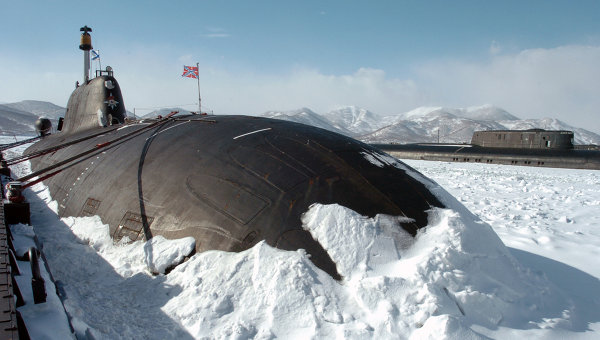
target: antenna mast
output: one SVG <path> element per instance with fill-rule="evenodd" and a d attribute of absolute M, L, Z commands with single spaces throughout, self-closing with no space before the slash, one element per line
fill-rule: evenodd
<path fill-rule="evenodd" d="M 200 90 L 199 73 L 199 64 L 197 61 L 197 66 L 198 74 L 197 78 L 198 84 L 198 90 L 199 100 L 198 104 L 199 106 L 199 110 L 198 114 L 202 115 L 201 106 L 201 101 Z"/>
<path fill-rule="evenodd" d="M 93 30 L 86 25 L 79 30 L 83 32 L 81 35 L 81 42 L 79 48 L 84 51 L 84 84 L 88 84 L 86 83 L 89 82 L 90 58 L 90 51 L 93 47 L 92 46 L 92 41 L 89 33 Z"/>

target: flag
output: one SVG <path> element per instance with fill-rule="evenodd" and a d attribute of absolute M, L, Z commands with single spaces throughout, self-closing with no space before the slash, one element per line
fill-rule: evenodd
<path fill-rule="evenodd" d="M 197 79 L 199 74 L 198 71 L 198 67 L 188 66 L 184 66 L 184 70 L 182 76 L 183 77 L 187 77 Z"/>
<path fill-rule="evenodd" d="M 100 58 L 99 52 L 95 51 L 96 50 L 91 50 L 92 56 L 91 60 L 95 60 Z"/>

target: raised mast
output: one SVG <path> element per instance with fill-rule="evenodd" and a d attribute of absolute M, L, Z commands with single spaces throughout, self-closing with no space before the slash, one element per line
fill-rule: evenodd
<path fill-rule="evenodd" d="M 92 31 L 92 29 L 86 26 L 79 29 L 83 32 L 81 35 L 81 42 L 79 48 L 84 51 L 84 75 L 83 84 L 85 84 L 89 81 L 90 59 L 90 51 L 93 47 L 92 46 L 91 34 L 87 33 Z"/>
<path fill-rule="evenodd" d="M 197 63 L 198 77 L 197 75 L 198 89 L 199 100 L 198 103 L 199 107 L 198 114 L 202 115 L 201 106 L 201 101 L 200 90 L 199 73 L 199 63 Z"/>

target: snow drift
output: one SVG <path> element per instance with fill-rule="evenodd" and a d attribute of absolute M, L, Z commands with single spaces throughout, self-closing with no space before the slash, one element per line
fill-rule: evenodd
<path fill-rule="evenodd" d="M 98 217 L 58 218 L 56 214 L 57 203 L 51 199 L 47 188 L 39 183 L 26 192 L 32 207 L 32 222 L 55 278 L 77 336 L 99 339 L 125 338 L 231 338 L 235 339 L 308 338 L 424 338 L 447 339 L 484 338 L 490 334 L 508 334 L 512 331 L 581 329 L 582 311 L 541 273 L 522 266 L 511 254 L 488 224 L 480 220 L 436 183 L 391 157 L 381 154 L 364 154 L 366 158 L 379 166 L 397 166 L 424 183 L 446 205 L 446 209 L 434 208 L 429 211 L 428 225 L 413 238 L 396 226 L 404 217 L 378 215 L 370 219 L 342 206 L 314 204 L 303 216 L 303 225 L 323 246 L 337 265 L 343 280 L 338 282 L 313 265 L 305 251 L 283 251 L 261 242 L 252 248 L 240 253 L 210 251 L 194 255 L 167 274 L 166 269 L 182 261 L 193 245 L 193 239 L 171 240 L 155 238 L 147 242 L 113 243 L 108 234 L 108 228 Z M 14 231 L 25 230 L 24 237 L 32 237 L 25 227 Z"/>
<path fill-rule="evenodd" d="M 572 312 L 558 291 L 544 278 L 521 267 L 489 226 L 474 216 L 435 183 L 425 181 L 449 209 L 431 209 L 428 225 L 413 238 L 393 227 L 399 218 L 384 215 L 368 218 L 342 206 L 314 204 L 303 216 L 303 225 L 324 247 L 336 263 L 344 280 L 338 282 L 313 265 L 304 250 L 286 251 L 273 248 L 263 242 L 244 252 L 234 253 L 211 251 L 195 255 L 169 273 L 156 276 L 150 274 L 178 262 L 193 244 L 193 240 L 170 241 L 156 238 L 148 242 L 113 243 L 108 234 L 108 227 L 95 217 L 57 219 L 46 211 L 43 223 L 37 218 L 34 225 L 45 246 L 49 263 L 67 296 L 65 303 L 78 335 L 91 335 L 98 339 L 125 336 L 154 338 L 167 337 L 218 338 L 396 338 L 480 338 L 477 326 L 492 330 L 501 327 L 522 329 L 569 326 Z M 47 189 L 40 186 L 33 189 L 52 207 L 57 204 L 49 201 Z M 394 159 L 380 157 L 376 160 L 386 164 Z M 149 248 L 160 257 L 148 257 Z"/>

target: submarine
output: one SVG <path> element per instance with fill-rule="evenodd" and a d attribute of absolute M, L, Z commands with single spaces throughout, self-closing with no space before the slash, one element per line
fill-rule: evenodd
<path fill-rule="evenodd" d="M 83 216 L 98 215 L 108 227 L 114 241 L 148 240 L 157 235 L 170 239 L 192 237 L 196 240 L 195 251 L 219 250 L 236 252 L 246 250 L 263 240 L 269 245 L 286 250 L 305 249 L 313 263 L 336 279 L 341 279 L 335 264 L 321 244 L 302 228 L 301 216 L 313 204 L 340 204 L 370 218 L 380 213 L 396 217 L 397 232 L 413 235 L 427 224 L 427 211 L 433 207 L 444 207 L 440 201 L 414 173 L 419 173 L 397 160 L 397 165 L 376 161 L 390 156 L 375 148 L 351 138 L 326 130 L 293 122 L 249 116 L 231 115 L 179 115 L 175 112 L 155 119 L 131 120 L 127 117 L 122 93 L 112 69 L 99 70 L 93 78 L 89 78 L 91 41 L 91 28 L 84 26 L 82 30 L 80 48 L 84 55 L 84 77 L 69 98 L 65 115 L 58 132 L 51 134 L 43 133 L 39 141 L 29 147 L 17 161 L 30 160 L 32 173 L 19 179 L 25 188 L 43 180 L 57 204 L 59 216 Z"/>
<path fill-rule="evenodd" d="M 600 170 L 600 151 L 597 146 L 574 146 L 574 132 L 565 130 L 527 129 L 529 130 L 494 130 L 474 131 L 472 139 L 470 144 L 451 144 L 429 143 L 401 144 L 372 144 L 370 145 L 400 159 L 412 159 L 451 162 L 467 162 L 523 166 L 580 169 Z"/>
<path fill-rule="evenodd" d="M 399 159 L 409 159 L 450 162 L 462 162 L 488 164 L 496 164 L 518 166 L 543 167 L 575 169 L 600 170 L 600 151 L 593 149 L 580 149 L 566 143 L 557 147 L 538 147 L 524 146 L 520 144 L 500 143 L 490 146 L 476 139 L 476 135 L 511 136 L 518 138 L 526 136 L 545 134 L 550 135 L 568 135 L 568 131 L 551 131 L 539 129 L 531 130 L 502 130 L 476 131 L 471 144 L 441 144 L 427 143 L 405 144 L 372 144 L 370 145 Z"/>

